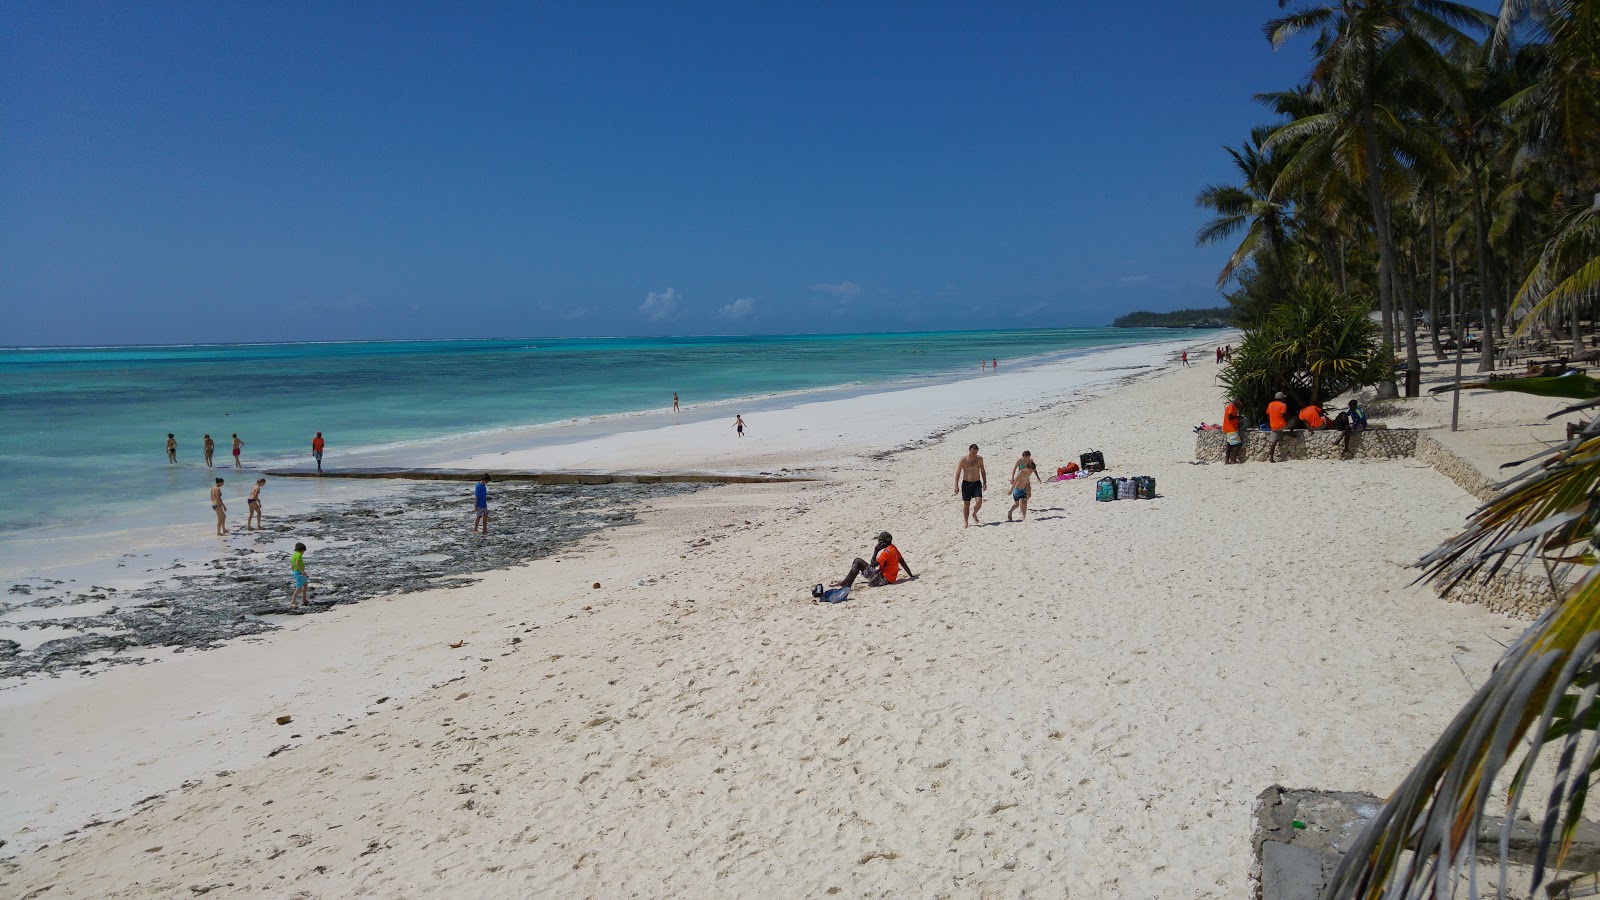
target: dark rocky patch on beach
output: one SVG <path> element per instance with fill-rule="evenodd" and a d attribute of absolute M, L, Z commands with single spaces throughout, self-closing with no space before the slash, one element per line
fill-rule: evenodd
<path fill-rule="evenodd" d="M 59 607 L 64 614 L 82 603 L 116 603 L 88 615 L 39 618 L 7 624 L 20 630 L 59 629 L 65 634 L 27 649 L 13 640 L 0 640 L 0 678 L 146 661 L 141 648 L 213 649 L 228 639 L 275 630 L 278 626 L 265 616 L 286 615 L 292 587 L 288 560 L 295 541 L 307 542 L 306 564 L 312 587 L 311 615 L 335 605 L 441 587 L 457 587 L 474 583 L 480 573 L 509 567 L 554 553 L 601 529 L 633 522 L 639 505 L 648 498 L 696 490 L 694 485 L 524 485 L 492 484 L 490 535 L 471 534 L 471 502 L 459 486 L 421 485 L 399 495 L 327 507 L 305 517 L 284 521 L 268 517 L 264 531 L 242 532 L 242 517 L 230 521 L 235 541 L 248 534 L 252 546 L 233 546 L 193 574 L 169 575 L 156 584 L 124 592 L 97 586 L 79 590 L 41 591 L 39 585 L 14 585 L 8 590 L 9 610 Z"/>

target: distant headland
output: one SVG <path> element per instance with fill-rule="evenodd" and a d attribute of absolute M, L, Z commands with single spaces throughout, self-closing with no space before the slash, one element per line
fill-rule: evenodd
<path fill-rule="evenodd" d="M 1233 311 L 1227 306 L 1213 308 L 1185 309 L 1166 312 L 1135 311 L 1119 317 L 1112 322 L 1112 327 L 1127 328 L 1139 327 L 1144 328 L 1158 327 L 1179 328 L 1224 328 L 1233 324 Z"/>

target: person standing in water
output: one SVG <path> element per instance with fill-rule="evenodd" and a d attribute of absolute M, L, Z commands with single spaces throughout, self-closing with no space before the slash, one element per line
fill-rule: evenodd
<path fill-rule="evenodd" d="M 673 392 L 673 411 L 676 413 L 680 412 L 679 397 L 678 392 Z"/>
<path fill-rule="evenodd" d="M 318 474 L 322 474 L 322 464 L 325 442 L 319 430 L 311 442 L 312 454 L 315 460 Z"/>
<path fill-rule="evenodd" d="M 488 535 L 488 517 L 489 519 L 487 486 L 490 480 L 490 475 L 486 472 L 475 485 L 474 492 L 475 513 L 473 527 L 473 533 L 478 533 L 481 526 L 481 533 Z"/>
<path fill-rule="evenodd" d="M 997 357 L 991 360 L 990 369 L 991 367 L 991 372 L 997 371 L 998 367 L 998 362 Z"/>
<path fill-rule="evenodd" d="M 236 433 L 232 433 L 232 454 L 234 458 L 234 468 L 238 469 L 242 469 L 241 452 L 244 445 Z"/>
<path fill-rule="evenodd" d="M 745 424 L 741 415 L 736 415 L 736 419 L 735 426 L 738 437 L 741 438 L 744 436 L 744 432 Z"/>
<path fill-rule="evenodd" d="M 963 501 L 963 528 L 968 527 L 970 523 L 978 520 L 978 514 L 983 503 L 983 492 L 986 487 L 987 478 L 983 460 L 978 451 L 978 445 L 972 443 L 967 454 L 958 460 L 955 493 L 959 494 Z"/>
<path fill-rule="evenodd" d="M 226 522 L 227 507 L 222 497 L 223 478 L 217 477 L 210 493 L 210 500 L 212 508 L 216 514 L 217 530 L 218 535 L 227 535 Z"/>
<path fill-rule="evenodd" d="M 173 433 L 168 433 L 166 443 L 166 450 L 169 461 L 169 464 L 176 464 L 177 444 Z"/>
<path fill-rule="evenodd" d="M 266 478 L 258 478 L 247 500 L 247 530 L 252 530 L 251 523 L 253 519 L 256 530 L 262 527 L 261 515 L 262 517 L 260 493 L 266 482 Z"/>
<path fill-rule="evenodd" d="M 209 434 L 205 434 L 203 438 L 203 450 L 204 460 L 207 467 L 213 467 L 214 442 Z"/>

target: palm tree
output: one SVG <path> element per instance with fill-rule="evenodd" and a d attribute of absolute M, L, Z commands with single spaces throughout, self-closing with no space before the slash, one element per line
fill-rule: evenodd
<path fill-rule="evenodd" d="M 1309 81 L 1324 96 L 1328 111 L 1287 124 L 1272 137 L 1274 141 L 1316 136 L 1332 144 L 1329 155 L 1343 163 L 1348 173 L 1365 184 L 1379 263 L 1378 287 L 1385 334 L 1393 342 L 1399 267 L 1388 203 L 1383 186 L 1384 170 L 1413 159 L 1430 159 L 1444 167 L 1448 166 L 1435 141 L 1408 121 L 1404 110 L 1396 107 L 1390 89 L 1401 76 L 1443 87 L 1449 67 L 1444 55 L 1469 40 L 1461 28 L 1487 29 L 1494 23 L 1493 17 L 1466 4 L 1449 0 L 1325 0 L 1266 23 L 1265 34 L 1275 49 L 1300 32 L 1315 31 L 1314 52 L 1316 59 Z M 1289 0 L 1279 0 L 1282 9 Z"/>
<path fill-rule="evenodd" d="M 1274 262 L 1280 265 L 1284 262 L 1283 247 L 1291 224 L 1285 202 L 1272 196 L 1272 189 L 1281 166 L 1277 152 L 1263 147 L 1271 129 L 1259 127 L 1252 129 L 1250 140 L 1238 148 L 1224 147 L 1243 182 L 1237 186 L 1216 184 L 1208 185 L 1196 196 L 1196 205 L 1213 211 L 1217 215 L 1199 228 L 1196 237 L 1196 245 L 1205 246 L 1218 242 L 1244 230 L 1243 238 L 1219 274 L 1216 285 L 1220 288 L 1233 278 L 1238 268 L 1263 253 L 1270 253 Z"/>

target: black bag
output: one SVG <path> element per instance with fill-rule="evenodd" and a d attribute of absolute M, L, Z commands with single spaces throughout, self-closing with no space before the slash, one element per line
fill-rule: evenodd
<path fill-rule="evenodd" d="M 1106 467 L 1102 451 L 1091 451 L 1081 454 L 1079 460 L 1082 471 L 1086 473 L 1090 473 L 1104 471 Z"/>

